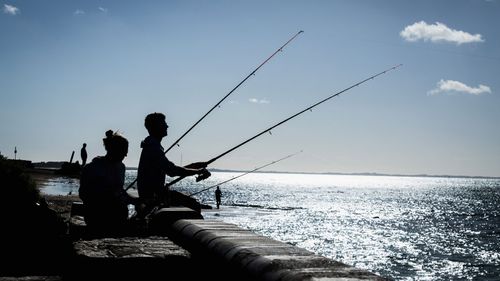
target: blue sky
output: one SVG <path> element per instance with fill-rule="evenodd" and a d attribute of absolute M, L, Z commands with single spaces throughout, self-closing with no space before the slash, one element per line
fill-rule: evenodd
<path fill-rule="evenodd" d="M 301 154 L 272 166 L 267 170 L 318 172 L 376 172 L 383 173 L 500 176 L 500 99 L 499 95 L 500 51 L 500 0 L 409 1 L 227 1 L 39 1 L 0 1 L 0 153 L 13 159 L 16 146 L 18 158 L 36 161 L 68 161 L 74 149 L 77 156 L 82 143 L 87 142 L 89 158 L 105 154 L 102 139 L 107 129 L 119 130 L 130 142 L 129 154 L 125 161 L 127 166 L 137 166 L 141 141 L 147 133 L 143 126 L 144 117 L 151 112 L 165 112 L 170 128 L 163 145 L 167 148 L 216 103 L 281 45 L 301 29 L 305 31 L 258 71 L 166 155 L 177 164 L 209 160 L 276 123 L 328 96 L 380 71 L 400 63 L 402 67 L 347 92 L 290 121 L 214 162 L 209 168 L 252 169 L 300 150 Z"/>

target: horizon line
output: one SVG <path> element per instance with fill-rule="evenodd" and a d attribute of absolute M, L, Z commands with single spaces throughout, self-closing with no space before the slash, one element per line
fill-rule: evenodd
<path fill-rule="evenodd" d="M 282 171 L 268 170 L 258 171 L 261 173 L 271 173 L 294 174 L 332 175 L 350 175 L 373 176 L 389 176 L 412 177 L 430 177 L 453 178 L 473 178 L 496 179 L 500 179 L 500 176 L 496 176 L 460 175 L 438 174 L 428 174 L 424 173 L 412 174 L 390 173 L 366 172 L 314 172 L 292 171 Z M 210 171 L 221 172 L 238 172 L 245 173 L 251 171 L 251 169 L 247 170 L 238 170 L 218 168 L 207 169 Z M 41 161 L 37 162 L 33 162 L 33 164 L 46 163 L 63 163 L 69 161 Z M 137 170 L 139 167 L 126 167 L 127 170 Z"/>

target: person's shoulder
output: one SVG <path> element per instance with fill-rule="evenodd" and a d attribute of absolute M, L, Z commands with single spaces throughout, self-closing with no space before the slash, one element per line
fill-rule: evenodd
<path fill-rule="evenodd" d="M 99 171 L 104 170 L 104 168 L 103 168 L 105 164 L 104 157 L 100 156 L 93 158 L 91 162 L 85 165 L 82 170 L 82 178 L 85 178 L 92 175 L 99 173 Z"/>
<path fill-rule="evenodd" d="M 93 158 L 91 163 L 95 163 L 97 164 L 104 163 L 106 160 L 105 156 L 97 156 Z"/>
<path fill-rule="evenodd" d="M 161 147 L 161 142 L 157 139 L 151 136 L 147 136 L 141 143 L 141 147 L 143 148 L 147 147 L 151 147 L 156 148 Z"/>
<path fill-rule="evenodd" d="M 152 136 L 147 136 L 141 143 L 141 147 L 146 147 L 154 144 L 154 138 L 150 137 Z"/>
<path fill-rule="evenodd" d="M 151 137 L 149 137 L 142 141 L 141 146 L 143 152 L 150 157 L 158 157 L 162 155 L 164 155 L 163 152 L 164 150 L 159 141 Z"/>
<path fill-rule="evenodd" d="M 92 169 L 100 167 L 106 164 L 106 160 L 105 160 L 104 156 L 98 156 L 94 158 L 93 157 L 92 161 L 84 166 L 84 169 Z"/>

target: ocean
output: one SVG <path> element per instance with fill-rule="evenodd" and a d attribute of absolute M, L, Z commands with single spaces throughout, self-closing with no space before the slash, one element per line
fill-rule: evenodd
<path fill-rule="evenodd" d="M 222 205 L 220 209 L 215 209 L 215 187 L 194 196 L 202 203 L 212 205 L 214 209 L 202 211 L 205 219 L 215 219 L 234 224 L 262 235 L 306 249 L 320 255 L 397 280 L 500 280 L 500 179 L 472 178 L 339 175 L 268 173 L 253 173 L 221 185 L 222 195 Z M 230 172 L 214 172 L 210 178 L 201 183 L 187 178 L 171 188 L 189 195 L 241 174 Z M 78 179 L 58 178 L 46 182 L 40 189 L 44 194 L 76 194 L 78 190 Z M 136 170 L 127 170 L 127 182 L 132 182 L 136 176 Z M 135 189 L 130 189 L 131 194 L 136 194 Z"/>

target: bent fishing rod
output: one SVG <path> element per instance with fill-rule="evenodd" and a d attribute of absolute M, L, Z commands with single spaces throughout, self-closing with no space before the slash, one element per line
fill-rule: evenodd
<path fill-rule="evenodd" d="M 292 37 L 284 44 L 280 47 L 270 56 L 264 61 L 247 76 L 219 101 L 195 123 L 164 152 L 165 154 L 170 150 L 176 145 L 178 144 L 181 139 L 185 136 L 195 127 L 209 114 L 216 108 L 230 95 L 238 88 L 248 79 L 253 75 L 265 64 L 270 60 L 279 52 L 283 50 L 285 46 L 286 46 L 292 41 L 299 35 L 305 31 L 303 31 L 302 30 L 298 32 Z"/>
<path fill-rule="evenodd" d="M 302 152 L 303 151 L 298 151 L 300 152 L 295 153 L 271 162 L 269 163 L 237 176 L 224 181 L 201 190 L 197 192 L 192 193 L 187 196 L 190 196 L 191 197 L 195 195 L 203 192 L 212 188 L 219 186 L 228 182 L 236 179 L 241 177 L 259 170 L 281 161 L 287 159 L 296 155 Z"/>
<path fill-rule="evenodd" d="M 228 97 L 247 80 L 253 75 L 264 65 L 274 57 L 278 52 L 283 51 L 284 48 L 299 35 L 305 31 L 300 30 L 285 43 L 280 47 L 270 56 L 265 60 L 256 68 L 249 74 L 221 99 L 208 111 L 196 122 L 182 135 L 167 149 L 164 151 L 164 155 L 176 145 L 178 145 L 179 141 L 182 139 L 195 127 L 208 115 L 224 101 Z M 132 187 L 137 181 L 137 177 L 133 182 L 129 184 L 125 190 L 126 191 Z"/>
<path fill-rule="evenodd" d="M 294 118 L 331 99 L 338 96 L 343 93 L 364 83 L 386 73 L 393 70 L 399 68 L 403 64 L 399 64 L 369 77 L 340 91 L 302 110 L 297 113 L 270 127 L 266 129 L 254 136 L 239 144 L 228 150 L 213 158 L 206 162 L 206 166 L 207 166 L 222 157 L 253 140 L 262 135 L 281 125 Z M 185 177 L 179 177 L 164 186 L 168 188 L 179 181 Z"/>

